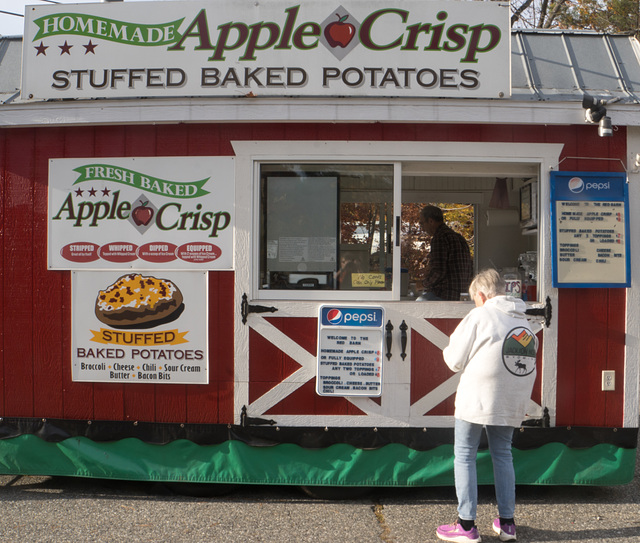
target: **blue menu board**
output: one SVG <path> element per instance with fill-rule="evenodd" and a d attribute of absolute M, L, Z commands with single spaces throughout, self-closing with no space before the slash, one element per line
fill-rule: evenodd
<path fill-rule="evenodd" d="M 554 287 L 592 288 L 629 287 L 630 282 L 628 186 L 625 173 L 575 172 L 551 172 L 551 191 L 552 267 Z"/>

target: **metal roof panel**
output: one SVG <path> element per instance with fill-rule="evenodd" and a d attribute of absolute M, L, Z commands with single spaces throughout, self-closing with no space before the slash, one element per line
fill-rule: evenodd
<path fill-rule="evenodd" d="M 631 36 L 624 38 L 610 40 L 613 51 L 619 62 L 624 84 L 626 85 L 628 91 L 636 95 L 636 97 L 640 95 L 640 44 L 637 39 Z"/>
<path fill-rule="evenodd" d="M 545 101 L 568 102 L 580 101 L 585 93 L 608 99 L 616 98 L 622 103 L 640 103 L 640 44 L 634 36 L 626 34 L 605 34 L 587 31 L 529 30 L 513 30 L 511 39 L 512 101 Z M 16 100 L 20 88 L 22 41 L 22 36 L 0 37 L 0 104 Z"/>
<path fill-rule="evenodd" d="M 18 37 L 0 37 L 0 104 L 5 103 L 16 98 L 20 88 L 21 67 L 22 39 L 19 35 Z"/>
<path fill-rule="evenodd" d="M 627 34 L 605 34 L 593 32 L 565 31 L 530 31 L 514 30 L 512 34 L 512 100 L 529 100 L 534 99 L 560 101 L 579 101 L 585 93 L 606 98 L 615 98 L 628 103 L 638 103 L 640 88 L 640 49 L 637 39 Z"/>

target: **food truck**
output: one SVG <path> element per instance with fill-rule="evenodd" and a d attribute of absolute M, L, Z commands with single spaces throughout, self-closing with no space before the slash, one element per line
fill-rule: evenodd
<path fill-rule="evenodd" d="M 27 6 L 24 37 L 0 39 L 0 152 L 1 236 L 0 473 L 54 475 L 177 483 L 276 484 L 317 488 L 451 485 L 453 481 L 453 405 L 458 380 L 441 358 L 454 327 L 475 306 L 463 292 L 459 301 L 418 302 L 428 241 L 416 224 L 416 211 L 429 202 L 443 208 L 446 222 L 466 234 L 476 271 L 495 267 L 506 278 L 509 295 L 524 297 L 537 341 L 536 380 L 526 418 L 513 437 L 518 484 L 612 485 L 629 482 L 634 475 L 639 417 L 640 304 L 637 215 L 640 204 L 640 46 L 634 36 L 568 31 L 511 30 L 508 5 L 497 2 L 347 0 L 341 3 L 221 0 L 214 2 L 131 2 Z M 492 482 L 491 460 L 484 448 L 479 455 L 479 482 Z M 511 371 L 531 373 L 534 366 L 517 359 L 516 337 Z"/>

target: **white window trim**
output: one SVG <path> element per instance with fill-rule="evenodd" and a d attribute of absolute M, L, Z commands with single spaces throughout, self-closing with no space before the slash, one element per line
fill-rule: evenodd
<path fill-rule="evenodd" d="M 401 163 L 390 160 L 383 160 L 371 157 L 366 159 L 350 158 L 332 159 L 328 157 L 302 157 L 297 155 L 277 158 L 259 159 L 253 158 L 252 162 L 254 173 L 251 185 L 253 190 L 251 215 L 253 219 L 251 224 L 252 240 L 251 253 L 253 257 L 251 264 L 251 295 L 254 300 L 298 300 L 331 302 L 340 301 L 388 302 L 400 299 L 400 274 L 393 274 L 392 290 L 387 291 L 307 290 L 275 290 L 261 289 L 259 283 L 260 241 L 259 220 L 260 204 L 260 165 L 265 163 L 300 162 L 304 163 L 315 162 L 329 162 L 333 164 L 356 164 L 361 163 L 365 165 L 377 164 L 392 165 L 394 169 L 394 186 L 393 190 L 394 208 L 393 213 L 394 217 L 400 215 L 400 184 Z M 400 269 L 400 254 L 399 250 L 393 250 L 393 263 L 394 269 Z"/>
<path fill-rule="evenodd" d="M 256 188 L 259 183 L 258 164 L 263 161 L 345 161 L 400 163 L 407 161 L 424 161 L 430 171 L 456 175 L 456 165 L 470 169 L 484 175 L 478 165 L 487 164 L 488 172 L 495 173 L 496 168 L 502 172 L 511 165 L 515 176 L 521 171 L 521 166 L 536 166 L 539 182 L 539 201 L 538 250 L 542 264 L 539 269 L 538 285 L 540 300 L 550 298 L 553 306 L 557 307 L 558 291 L 552 287 L 550 234 L 551 230 L 549 207 L 550 196 L 548 171 L 557 168 L 563 144 L 448 142 L 270 141 L 238 141 L 232 143 L 236 156 L 236 194 L 235 293 L 238 303 L 245 291 L 250 300 L 258 300 L 261 305 L 272 305 L 266 295 L 271 295 L 279 314 L 284 317 L 298 314 L 311 315 L 317 312 L 317 301 L 307 298 L 286 300 L 267 291 L 259 291 L 257 283 L 259 263 L 254 252 L 257 241 L 258 193 Z M 558 321 L 553 318 L 549 328 L 545 328 L 545 339 L 543 346 L 542 405 L 548 406 L 551 424 L 555 425 L 556 408 L 557 348 Z M 419 306 L 423 320 L 428 313 L 448 317 L 459 314 L 461 319 L 468 310 L 468 305 L 442 302 Z M 414 312 L 419 308 L 411 302 L 391 302 L 380 299 L 379 292 L 376 302 L 391 310 Z M 246 350 L 248 328 L 241 325 L 239 311 L 236 317 L 237 346 Z M 237 384 L 237 401 L 247 396 L 248 381 L 240 380 Z M 320 294 L 326 302 L 326 291 Z M 346 296 L 339 301 L 349 301 Z"/>
<path fill-rule="evenodd" d="M 400 277 L 395 278 L 392 292 L 316 291 L 267 291 L 259 289 L 258 253 L 259 167 L 260 162 L 341 162 L 392 163 L 396 165 L 394 172 L 398 174 L 400 163 L 406 161 L 442 164 L 441 170 L 455 176 L 457 168 L 464 175 L 467 164 L 498 163 L 515 165 L 520 164 L 538 164 L 540 174 L 540 205 L 542 210 L 549 201 L 549 190 L 546 173 L 557 166 L 563 144 L 456 142 L 282 141 L 232 141 L 236 157 L 236 198 L 236 259 L 245 258 L 251 254 L 251 260 L 243 266 L 236 260 L 235 267 L 239 274 L 249 271 L 250 299 L 327 300 L 327 296 L 339 300 L 362 300 L 389 301 L 399 298 L 393 294 L 399 289 Z M 550 229 L 549 220 L 545 213 L 540 213 L 539 253 L 549 269 L 544 271 L 542 295 L 551 291 L 550 263 Z M 399 252 L 394 250 L 394 258 L 400 258 Z M 492 174 L 489 168 L 483 175 Z M 393 190 L 400 190 L 397 182 Z M 393 212 L 399 214 L 399 209 Z"/>

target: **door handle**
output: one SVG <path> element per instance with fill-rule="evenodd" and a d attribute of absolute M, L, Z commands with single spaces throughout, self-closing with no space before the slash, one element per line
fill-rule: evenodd
<path fill-rule="evenodd" d="M 407 339 L 407 334 L 408 326 L 404 320 L 403 320 L 399 328 L 400 328 L 401 332 L 401 357 L 404 361 L 407 355 L 406 353 Z"/>
<path fill-rule="evenodd" d="M 405 360 L 407 356 L 406 350 L 408 339 L 408 333 L 407 335 L 408 326 L 404 319 L 399 327 L 401 334 L 401 354 L 402 360 Z M 388 360 L 390 360 L 392 356 L 391 349 L 392 351 L 392 342 L 394 326 L 392 324 L 390 319 L 385 326 L 386 334 L 385 332 L 387 353 L 386 354 Z"/>

